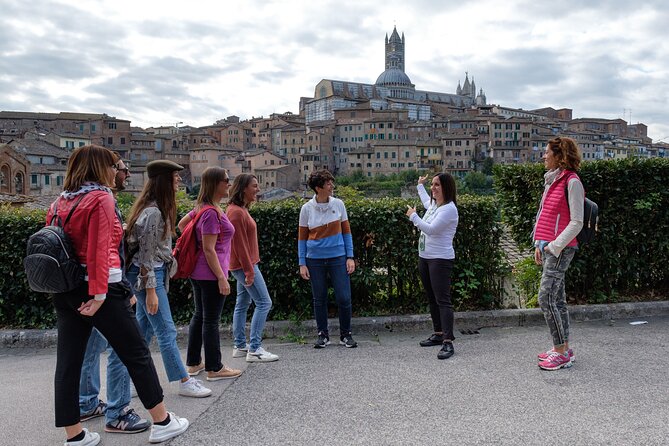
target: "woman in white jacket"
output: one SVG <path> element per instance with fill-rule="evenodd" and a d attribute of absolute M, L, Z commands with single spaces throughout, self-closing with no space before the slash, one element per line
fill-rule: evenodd
<path fill-rule="evenodd" d="M 428 299 L 434 332 L 429 338 L 420 342 L 423 347 L 438 345 L 443 346 L 437 355 L 438 359 L 447 359 L 454 354 L 453 342 L 454 338 L 453 329 L 454 316 L 450 290 L 451 286 L 450 279 L 455 257 L 453 242 L 458 223 L 458 213 L 456 205 L 456 186 L 453 177 L 447 173 L 440 173 L 433 177 L 431 185 L 432 199 L 427 193 L 424 186 L 427 176 L 419 177 L 417 188 L 419 196 L 426 212 L 422 218 L 416 213 L 416 209 L 409 207 L 406 214 L 414 225 L 421 231 L 418 250 L 419 256 L 418 267 L 422 283 Z"/>

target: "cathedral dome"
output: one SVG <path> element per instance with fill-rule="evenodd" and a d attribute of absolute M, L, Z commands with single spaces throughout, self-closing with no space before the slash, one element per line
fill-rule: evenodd
<path fill-rule="evenodd" d="M 379 86 L 405 86 L 409 87 L 413 86 L 411 82 L 409 77 L 400 69 L 396 67 L 391 67 L 383 72 L 377 79 L 375 84 Z"/>

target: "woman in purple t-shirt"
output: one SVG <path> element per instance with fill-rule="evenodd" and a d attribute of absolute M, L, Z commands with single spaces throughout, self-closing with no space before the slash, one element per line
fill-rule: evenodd
<path fill-rule="evenodd" d="M 199 219 L 195 223 L 195 229 L 198 246 L 202 247 L 199 252 L 195 267 L 190 277 L 193 290 L 195 309 L 189 328 L 189 336 L 186 362 L 189 375 L 196 376 L 203 370 L 207 371 L 207 380 L 212 381 L 229 378 L 234 378 L 240 375 L 242 371 L 225 367 L 221 361 L 219 326 L 221 314 L 226 297 L 230 292 L 230 286 L 228 282 L 231 242 L 234 232 L 234 228 L 221 208 L 219 204 L 222 199 L 228 196 L 229 178 L 225 169 L 218 167 L 209 167 L 203 172 L 201 187 L 197 200 L 196 207 L 181 220 L 178 225 L 181 230 L 200 213 Z M 204 363 L 202 362 L 201 351 L 204 344 Z"/>

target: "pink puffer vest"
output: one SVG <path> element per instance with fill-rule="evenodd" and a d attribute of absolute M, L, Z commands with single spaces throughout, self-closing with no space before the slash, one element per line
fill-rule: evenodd
<path fill-rule="evenodd" d="M 571 178 L 579 178 L 575 172 L 564 170 L 555 180 L 550 186 L 545 196 L 539 218 L 536 225 L 534 239 L 550 242 L 554 241 L 570 222 L 570 213 L 569 206 L 565 192 L 565 187 Z M 575 237 L 566 246 L 573 247 L 579 245 Z"/>

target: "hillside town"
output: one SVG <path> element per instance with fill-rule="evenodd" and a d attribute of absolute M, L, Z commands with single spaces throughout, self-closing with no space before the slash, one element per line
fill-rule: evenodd
<path fill-rule="evenodd" d="M 385 39 L 385 69 L 372 84 L 325 78 L 316 84 L 313 96 L 299 98 L 299 111 L 242 119 L 234 114 L 204 127 L 194 127 L 181 122 L 158 127 L 142 128 L 133 126 L 131 121 L 101 113 L 0 111 L 0 201 L 18 205 L 46 203 L 61 190 L 69 154 L 74 148 L 90 144 L 102 145 L 118 152 L 131 169 L 127 192 L 138 193 L 145 183 L 145 165 L 155 159 L 170 159 L 184 166 L 183 183 L 188 189 L 198 185 L 203 170 L 211 165 L 228 169 L 231 178 L 242 173 L 254 173 L 266 195 L 274 190 L 303 191 L 309 174 L 315 169 L 326 168 L 339 176 L 360 172 L 365 178 L 411 170 L 443 170 L 459 176 L 480 168 L 486 158 L 502 164 L 536 162 L 540 160 L 547 141 L 558 134 L 576 139 L 586 161 L 639 157 L 668 157 L 669 143 L 652 141 L 647 135 L 647 126 L 642 123 L 630 124 L 623 119 L 573 118 L 573 109 L 547 107 L 530 110 L 488 103 L 485 92 L 467 72 L 450 93 L 418 90 L 405 71 L 405 37 L 395 29 Z"/>

